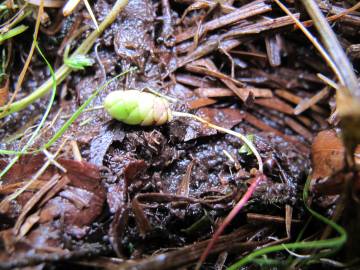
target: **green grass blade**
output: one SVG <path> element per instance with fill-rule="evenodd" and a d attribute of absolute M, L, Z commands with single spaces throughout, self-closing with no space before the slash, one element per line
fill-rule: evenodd
<path fill-rule="evenodd" d="M 35 40 L 35 45 L 39 53 L 45 62 L 49 69 L 51 74 L 51 77 L 53 81 L 52 90 L 53 88 L 52 93 L 47 107 L 45 112 L 43 115 L 41 120 L 39 124 L 28 141 L 22 149 L 21 152 L 16 154 L 16 155 L 0 173 L 0 179 L 5 175 L 18 160 L 27 150 L 33 143 L 36 137 L 40 131 L 44 124 L 49 114 L 55 99 L 56 91 L 56 81 L 54 71 L 50 64 L 42 52 L 38 45 L 36 41 Z"/>
<path fill-rule="evenodd" d="M 28 29 L 28 26 L 22 25 L 20 25 L 10 30 L 3 34 L 0 34 L 0 44 L 4 41 L 22 33 Z"/>
<path fill-rule="evenodd" d="M 83 111 L 98 94 L 104 89 L 113 81 L 118 78 L 126 74 L 131 71 L 135 71 L 135 68 L 132 68 L 119 74 L 108 81 L 96 90 L 94 92 L 74 113 L 65 123 L 54 135 L 43 147 L 43 149 L 46 149 L 53 145 L 66 131 L 70 126 L 79 116 Z"/>
<path fill-rule="evenodd" d="M 18 151 L 10 150 L 0 149 L 0 155 L 20 155 L 25 153 L 26 152 Z"/>
<path fill-rule="evenodd" d="M 322 240 L 305 242 L 298 242 L 286 244 L 271 246 L 260 249 L 253 252 L 243 258 L 226 269 L 231 270 L 235 270 L 251 262 L 253 262 L 259 257 L 270 253 L 282 251 L 287 250 L 304 250 L 319 249 L 328 248 L 332 249 L 332 253 L 338 250 L 344 245 L 347 240 L 347 234 L 344 228 L 313 210 L 306 205 L 306 202 L 308 198 L 308 191 L 310 183 L 310 177 L 308 177 L 307 181 L 304 188 L 303 197 L 305 204 L 306 209 L 317 219 L 332 227 L 340 236 L 334 238 Z M 330 253 L 322 254 L 322 256 L 329 255 Z"/>
<path fill-rule="evenodd" d="M 94 30 L 82 43 L 75 51 L 72 55 L 73 56 L 80 54 L 86 55 L 92 47 L 96 40 L 116 19 L 118 15 L 128 3 L 128 0 L 117 0 L 112 8 L 105 18 L 99 26 L 99 30 Z M 30 104 L 42 97 L 50 91 L 52 83 L 52 79 L 50 78 L 47 80 L 33 92 L 27 96 L 17 101 L 13 102 L 9 108 L 5 106 L 0 107 L 0 118 L 2 118 L 13 113 L 24 109 Z M 55 75 L 57 83 L 60 84 L 73 70 L 64 64 L 56 71 Z M 32 12 L 26 13 L 26 17 Z"/>
<path fill-rule="evenodd" d="M 27 153 L 27 154 L 31 154 L 40 152 L 45 149 L 47 149 L 55 143 L 66 131 L 70 126 L 80 115 L 84 110 L 96 96 L 112 82 L 118 78 L 126 74 L 135 70 L 136 70 L 136 68 L 132 68 L 112 78 L 102 85 L 96 90 L 94 92 L 73 114 L 65 123 L 53 136 L 48 142 L 39 149 L 30 152 L 22 151 L 17 151 L 0 149 L 0 154 L 5 155 L 21 155 Z"/>

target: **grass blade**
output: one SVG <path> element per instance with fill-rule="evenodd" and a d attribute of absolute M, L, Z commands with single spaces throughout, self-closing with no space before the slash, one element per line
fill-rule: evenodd
<path fill-rule="evenodd" d="M 4 41 L 22 33 L 28 29 L 28 26 L 22 25 L 21 25 L 14 28 L 3 34 L 0 34 L 0 44 Z"/>
<path fill-rule="evenodd" d="M 260 249 L 253 252 L 248 255 L 229 267 L 228 270 L 235 270 L 251 262 L 253 262 L 259 257 L 270 253 L 282 251 L 287 250 L 304 250 L 319 249 L 328 248 L 332 249 L 332 253 L 335 252 L 342 247 L 347 240 L 347 234 L 344 228 L 313 210 L 305 204 L 306 209 L 310 212 L 312 216 L 330 226 L 340 235 L 334 238 L 323 240 L 304 242 L 298 242 L 286 244 L 271 246 Z M 307 181 L 304 188 L 303 197 L 304 202 L 306 202 L 308 198 L 308 193 L 310 182 L 310 177 L 308 177 Z M 321 254 L 323 257 L 330 254 L 329 252 L 325 254 Z"/>
<path fill-rule="evenodd" d="M 16 155 L 0 173 L 0 179 L 5 175 L 18 160 L 27 150 L 33 143 L 36 137 L 40 131 L 44 124 L 49 114 L 55 99 L 56 91 L 56 87 L 57 85 L 55 76 L 54 71 L 50 64 L 42 52 L 38 45 L 36 41 L 34 41 L 37 49 L 39 53 L 47 65 L 50 71 L 52 80 L 53 81 L 52 86 L 52 92 L 49 103 L 43 116 L 39 124 L 28 141 L 22 149 L 21 152 L 16 154 Z"/>
<path fill-rule="evenodd" d="M 65 132 L 69 127 L 79 116 L 83 111 L 98 94 L 104 89 L 112 82 L 116 79 L 130 72 L 131 71 L 133 71 L 137 68 L 132 68 L 128 70 L 121 73 L 109 80 L 96 90 L 94 92 L 74 113 L 65 123 L 54 135 L 43 147 L 43 149 L 47 149 L 48 148 L 56 142 Z"/>

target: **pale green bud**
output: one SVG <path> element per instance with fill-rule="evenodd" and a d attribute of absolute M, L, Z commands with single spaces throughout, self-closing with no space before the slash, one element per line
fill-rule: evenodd
<path fill-rule="evenodd" d="M 164 124 L 171 120 L 172 116 L 168 101 L 166 99 L 157 96 L 153 94 L 136 90 L 128 90 L 124 91 L 113 91 L 105 98 L 104 105 L 105 110 L 115 119 L 130 125 L 139 125 L 143 126 L 160 125 Z"/>

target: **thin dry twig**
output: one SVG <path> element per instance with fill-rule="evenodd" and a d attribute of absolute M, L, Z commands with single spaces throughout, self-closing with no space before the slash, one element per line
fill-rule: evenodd
<path fill-rule="evenodd" d="M 282 16 L 284 17 L 280 17 L 272 19 L 267 18 L 262 20 L 259 22 L 255 23 L 235 29 L 227 31 L 225 34 L 223 34 L 221 38 L 225 38 L 242 36 L 244 35 L 257 34 L 266 31 L 294 24 L 293 19 L 289 16 Z M 298 14 L 294 14 L 294 15 L 297 19 L 300 15 Z"/>
<path fill-rule="evenodd" d="M 271 11 L 271 6 L 262 2 L 253 4 L 244 8 L 240 8 L 233 12 L 225 15 L 221 17 L 210 21 L 202 25 L 199 35 L 200 36 L 205 33 L 222 27 L 226 25 L 232 24 L 241 20 L 257 15 L 270 11 Z M 179 43 L 195 36 L 196 32 L 193 28 L 188 30 L 176 36 L 176 43 Z"/>
<path fill-rule="evenodd" d="M 28 213 L 32 210 L 36 203 L 38 203 L 41 198 L 54 186 L 55 186 L 61 175 L 55 174 L 48 182 L 44 184 L 38 192 L 33 195 L 31 199 L 27 202 L 23 208 L 21 213 L 18 218 L 14 226 L 14 232 L 16 235 L 19 234 L 20 229 Z"/>
<path fill-rule="evenodd" d="M 327 86 L 310 98 L 306 99 L 304 99 L 300 102 L 298 104 L 295 108 L 294 110 L 294 114 L 297 115 L 298 115 L 310 108 L 311 108 L 315 111 L 317 107 L 315 104 L 317 103 L 326 96 L 327 96 L 329 92 L 329 88 Z"/>
<path fill-rule="evenodd" d="M 261 157 L 259 153 L 251 141 L 245 136 L 240 133 L 232 131 L 232 130 L 221 127 L 213 124 L 207 121 L 202 118 L 192 114 L 180 112 L 173 112 L 173 115 L 176 116 L 186 117 L 195 119 L 200 122 L 205 124 L 212 128 L 213 128 L 223 133 L 232 135 L 238 138 L 246 144 L 255 156 L 257 160 L 258 164 L 258 170 L 261 174 L 263 171 L 263 162 Z"/>

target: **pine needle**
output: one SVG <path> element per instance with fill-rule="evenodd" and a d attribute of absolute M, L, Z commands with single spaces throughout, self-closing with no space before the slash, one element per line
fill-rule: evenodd
<path fill-rule="evenodd" d="M 306 28 L 291 12 L 287 7 L 278 0 L 274 0 L 279 7 L 289 16 L 293 19 L 295 23 L 304 34 L 319 52 L 326 61 L 330 67 L 337 76 L 342 84 L 344 83 L 343 77 L 342 77 L 341 73 L 336 65 L 326 51 L 313 35 L 309 32 Z"/>
<path fill-rule="evenodd" d="M 93 21 L 95 25 L 97 30 L 99 31 L 99 26 L 97 22 L 96 18 L 88 1 L 89 0 L 83 0 L 86 8 L 90 15 L 90 16 Z"/>

